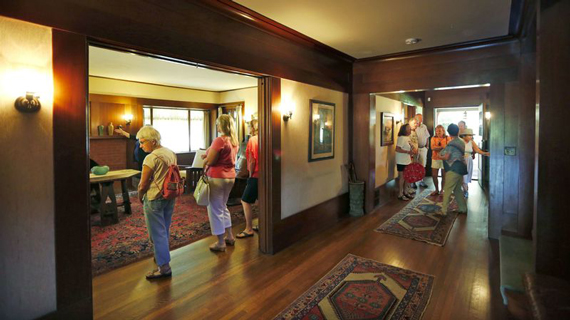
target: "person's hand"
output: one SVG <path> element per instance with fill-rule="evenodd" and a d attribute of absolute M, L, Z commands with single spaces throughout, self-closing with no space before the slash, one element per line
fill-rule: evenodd
<path fill-rule="evenodd" d="M 201 157 L 201 159 L 204 159 L 208 156 L 206 154 L 202 154 Z"/>
<path fill-rule="evenodd" d="M 144 204 L 144 199 L 143 201 L 144 195 L 141 195 L 139 194 L 138 198 L 140 202 Z"/>
<path fill-rule="evenodd" d="M 115 132 L 124 136 L 128 138 L 130 137 L 130 134 L 125 131 L 121 128 L 116 129 L 114 130 Z"/>

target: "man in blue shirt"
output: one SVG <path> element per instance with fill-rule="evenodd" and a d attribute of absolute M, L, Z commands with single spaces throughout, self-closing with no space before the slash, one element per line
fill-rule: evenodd
<path fill-rule="evenodd" d="M 453 192 L 458 205 L 458 209 L 459 213 L 467 213 L 467 207 L 465 198 L 462 191 L 463 175 L 467 174 L 467 168 L 464 157 L 465 151 L 465 144 L 458 138 L 459 128 L 455 123 L 448 126 L 448 133 L 454 139 L 447 144 L 447 146 L 439 154 L 444 163 L 445 172 L 445 181 L 443 202 L 442 209 L 442 214 L 446 216 L 451 197 L 451 193 Z"/>

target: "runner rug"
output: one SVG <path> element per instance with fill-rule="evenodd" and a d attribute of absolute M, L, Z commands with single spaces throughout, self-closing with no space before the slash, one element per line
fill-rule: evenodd
<path fill-rule="evenodd" d="M 130 196 L 132 215 L 125 215 L 123 207 L 119 208 L 119 223 L 101 228 L 99 214 L 91 214 L 91 240 L 92 274 L 97 275 L 153 255 L 153 248 L 149 240 L 142 205 L 136 196 Z M 170 229 L 170 248 L 174 249 L 188 244 L 208 236 L 211 234 L 207 211 L 205 207 L 197 205 L 192 195 L 184 193 L 176 202 Z M 232 219 L 232 224 L 238 224 L 245 221 L 241 205 L 229 207 Z M 254 218 L 257 214 L 257 207 L 254 207 Z M 123 201 L 120 196 L 119 202 Z"/>
<path fill-rule="evenodd" d="M 408 205 L 379 227 L 374 231 L 398 236 L 409 239 L 426 242 L 433 245 L 441 246 L 445 245 L 445 243 L 457 216 L 457 205 L 455 201 L 452 201 L 448 209 L 448 215 L 444 216 L 441 215 L 441 210 L 443 199 L 443 195 L 429 196 L 433 190 L 425 190 L 412 200 Z"/>
<path fill-rule="evenodd" d="M 421 318 L 429 302 L 435 277 L 380 263 L 376 261 L 348 254 L 339 264 L 276 317 L 275 319 L 398 319 L 408 319 L 412 320 Z"/>

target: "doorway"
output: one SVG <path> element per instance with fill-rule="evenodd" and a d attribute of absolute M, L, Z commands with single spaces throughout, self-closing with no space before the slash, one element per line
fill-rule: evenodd
<path fill-rule="evenodd" d="M 472 129 L 474 134 L 473 139 L 477 145 L 481 146 L 483 139 L 483 105 L 468 107 L 435 108 L 434 109 L 434 127 L 441 124 L 445 129 L 452 123 L 457 124 L 461 121 L 465 121 L 467 129 Z M 480 172 L 481 157 L 478 153 L 473 161 L 473 180 L 479 180 Z"/>
<path fill-rule="evenodd" d="M 178 199 L 174 212 L 171 228 L 171 250 L 192 243 L 210 235 L 208 217 L 205 207 L 199 207 L 192 200 L 192 190 L 203 171 L 193 165 L 196 153 L 208 147 L 217 136 L 216 119 L 221 113 L 230 113 L 236 122 L 240 144 L 250 134 L 245 120 L 259 113 L 262 103 L 258 99 L 258 76 L 215 69 L 189 62 L 153 56 L 142 52 L 133 53 L 121 48 L 111 48 L 98 44 L 91 44 L 89 48 L 88 81 L 88 156 L 100 166 L 108 166 L 111 172 L 132 170 L 133 174 L 118 182 L 92 183 L 91 203 L 95 202 L 90 216 L 92 261 L 93 275 L 97 275 L 152 256 L 152 250 L 147 237 L 141 205 L 135 195 L 143 159 L 137 158 L 135 137 L 139 129 L 146 125 L 151 125 L 161 133 L 163 146 L 175 152 L 180 171 L 187 180 L 185 194 Z M 231 215 L 240 215 L 241 202 L 230 208 Z M 99 203 L 93 197 L 98 195 L 94 188 L 99 190 Z"/>

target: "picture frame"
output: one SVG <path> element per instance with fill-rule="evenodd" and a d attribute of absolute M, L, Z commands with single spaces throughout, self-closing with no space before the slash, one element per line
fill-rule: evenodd
<path fill-rule="evenodd" d="M 394 134 L 395 122 L 395 118 L 394 114 L 385 112 L 381 112 L 380 119 L 381 117 L 380 138 L 381 146 L 386 146 L 394 144 Z"/>
<path fill-rule="evenodd" d="M 335 146 L 335 109 L 336 107 L 334 103 L 315 100 L 310 99 L 309 136 L 309 162 L 325 160 L 334 158 Z"/>

